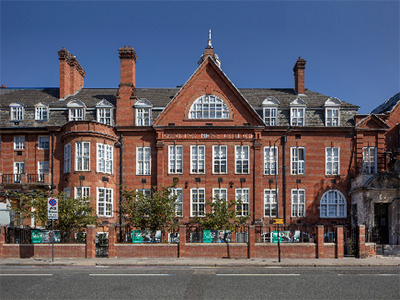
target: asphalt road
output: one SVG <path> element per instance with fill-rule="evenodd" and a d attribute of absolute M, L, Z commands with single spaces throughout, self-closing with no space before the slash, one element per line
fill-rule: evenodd
<path fill-rule="evenodd" d="M 0 299 L 178 299 L 336 299 L 400 299 L 400 269 L 396 267 L 308 267 L 256 268 L 174 267 L 10 267 L 2 266 L 0 270 Z"/>

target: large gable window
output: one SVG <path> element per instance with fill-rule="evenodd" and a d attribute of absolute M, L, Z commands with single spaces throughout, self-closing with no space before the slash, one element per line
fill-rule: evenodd
<path fill-rule="evenodd" d="M 189 111 L 189 119 L 229 119 L 229 111 L 227 106 L 223 100 L 218 97 L 214 95 L 204 95 L 199 98 L 195 100 L 191 107 Z"/>

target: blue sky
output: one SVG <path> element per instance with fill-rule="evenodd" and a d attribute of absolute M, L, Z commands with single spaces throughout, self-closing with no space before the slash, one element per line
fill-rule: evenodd
<path fill-rule="evenodd" d="M 0 83 L 10 87 L 59 87 L 59 65 L 57 51 L 64 47 L 76 56 L 86 72 L 85 87 L 119 87 L 119 67 L 118 48 L 125 46 L 133 46 L 138 56 L 136 68 L 136 87 L 174 87 L 185 83 L 197 68 L 197 62 L 207 44 L 208 29 L 212 28 L 212 40 L 215 52 L 220 56 L 223 70 L 238 88 L 292 88 L 294 84 L 292 68 L 299 55 L 307 61 L 305 75 L 305 88 L 360 106 L 360 113 L 367 113 L 400 90 L 400 40 L 400 1 L 197 1 L 25 1 L 1 1 L 1 72 Z"/>

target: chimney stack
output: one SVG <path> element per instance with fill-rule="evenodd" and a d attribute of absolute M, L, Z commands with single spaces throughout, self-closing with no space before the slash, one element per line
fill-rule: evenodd
<path fill-rule="evenodd" d="M 58 53 L 60 62 L 60 92 L 59 99 L 65 99 L 68 95 L 73 95 L 82 88 L 84 87 L 84 82 L 85 72 L 75 56 L 71 54 L 63 47 Z"/>
<path fill-rule="evenodd" d="M 116 126 L 134 126 L 134 117 L 133 104 L 136 99 L 135 82 L 135 69 L 137 57 L 134 49 L 130 46 L 125 47 L 119 49 L 120 67 L 120 82 L 116 98 Z"/>
<path fill-rule="evenodd" d="M 298 95 L 306 94 L 305 93 L 305 67 L 306 61 L 300 57 L 299 57 L 295 64 L 293 68 L 295 84 L 295 90 Z"/>

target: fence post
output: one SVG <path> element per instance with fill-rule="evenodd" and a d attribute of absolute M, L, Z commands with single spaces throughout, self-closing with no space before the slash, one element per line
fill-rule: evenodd
<path fill-rule="evenodd" d="M 6 242 L 6 227 L 4 226 L 0 226 L 0 257 L 6 256 L 4 254 L 4 248 L 3 246 Z"/>
<path fill-rule="evenodd" d="M 113 225 L 109 225 L 108 228 L 108 257 L 110 258 L 115 257 L 115 251 L 116 233 L 115 226 Z"/>
<path fill-rule="evenodd" d="M 336 252 L 336 258 L 343 258 L 344 254 L 344 247 L 343 243 L 344 239 L 343 234 L 343 226 L 335 226 L 336 232 L 336 249 L 335 254 Z"/>
<path fill-rule="evenodd" d="M 186 225 L 179 225 L 179 236 L 178 251 L 177 256 L 178 258 L 185 257 L 186 257 Z"/>
<path fill-rule="evenodd" d="M 357 243 L 358 249 L 358 257 L 360 258 L 364 258 L 366 257 L 365 248 L 365 225 L 358 225 L 358 239 Z"/>
<path fill-rule="evenodd" d="M 316 236 L 317 242 L 317 258 L 324 258 L 324 226 L 322 225 L 316 225 L 317 237 Z"/>
<path fill-rule="evenodd" d="M 87 232 L 86 239 L 86 258 L 95 258 L 96 256 L 96 227 L 93 225 L 88 225 L 86 229 L 86 234 Z"/>
<path fill-rule="evenodd" d="M 254 258 L 255 256 L 255 226 L 253 225 L 249 225 L 248 248 L 248 258 Z"/>

